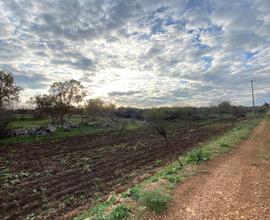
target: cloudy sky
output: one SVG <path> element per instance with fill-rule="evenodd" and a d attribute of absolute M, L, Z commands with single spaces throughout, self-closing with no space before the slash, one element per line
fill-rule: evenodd
<path fill-rule="evenodd" d="M 4 69 L 13 73 L 17 82 L 24 88 L 21 99 L 25 102 L 30 96 L 46 92 L 52 82 L 73 79 L 82 81 L 90 97 L 98 97 L 117 104 L 143 107 L 169 105 L 191 105 L 204 106 L 228 99 L 236 104 L 251 105 L 250 84 L 252 78 L 255 82 L 257 104 L 270 102 L 270 0 L 129 0 L 44 0 L 40 1 L 24 0 L 0 0 L 0 68 Z"/>

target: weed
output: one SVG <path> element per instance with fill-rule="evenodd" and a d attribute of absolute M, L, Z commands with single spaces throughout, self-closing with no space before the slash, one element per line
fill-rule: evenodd
<path fill-rule="evenodd" d="M 36 218 L 34 213 L 30 213 L 32 214 L 27 215 L 26 220 L 35 220 Z"/>
<path fill-rule="evenodd" d="M 74 196 L 72 196 L 66 195 L 64 198 L 64 202 L 66 206 L 67 206 L 73 203 L 75 199 Z"/>
<path fill-rule="evenodd" d="M 164 174 L 165 176 L 168 175 L 177 174 L 180 168 L 181 167 L 171 167 L 167 168 L 167 169 Z"/>
<path fill-rule="evenodd" d="M 181 180 L 180 176 L 174 175 L 167 175 L 166 178 L 170 183 L 179 183 Z"/>
<path fill-rule="evenodd" d="M 187 156 L 187 158 L 186 162 L 189 163 L 195 163 L 197 164 L 202 162 L 207 161 L 209 160 L 210 156 L 208 152 L 202 149 L 196 149 L 192 150 Z"/>
<path fill-rule="evenodd" d="M 128 192 L 124 191 L 126 192 L 122 192 L 121 194 L 122 198 L 127 198 L 129 196 Z"/>
<path fill-rule="evenodd" d="M 261 152 L 263 153 L 260 153 L 260 159 L 262 160 L 266 160 L 264 161 L 270 160 L 270 156 L 265 152 Z"/>
<path fill-rule="evenodd" d="M 141 189 L 139 187 L 135 186 L 136 187 L 132 187 L 129 191 L 130 192 L 128 192 L 130 196 L 133 200 L 138 201 L 140 199 L 141 195 Z"/>
<path fill-rule="evenodd" d="M 157 159 L 155 163 L 156 163 L 157 166 L 159 166 L 164 162 L 161 160 Z"/>
<path fill-rule="evenodd" d="M 43 206 L 42 206 L 45 210 L 49 209 L 49 203 L 48 199 L 46 195 L 46 191 L 47 189 L 43 187 L 40 187 L 41 195 L 43 203 Z"/>
<path fill-rule="evenodd" d="M 229 148 L 233 146 L 231 145 L 226 143 L 222 143 L 221 142 L 220 147 L 225 148 Z"/>
<path fill-rule="evenodd" d="M 87 164 L 83 166 L 83 173 L 87 172 L 91 172 L 91 169 L 89 164 Z"/>
<path fill-rule="evenodd" d="M 170 181 L 167 187 L 169 190 L 172 190 L 176 188 L 176 183 L 172 183 Z"/>
<path fill-rule="evenodd" d="M 151 180 L 151 182 L 158 182 L 159 178 L 154 176 Z"/>
<path fill-rule="evenodd" d="M 127 219 L 129 217 L 131 210 L 130 208 L 125 205 L 122 204 L 113 209 L 109 217 L 110 220 L 120 220 Z"/>
<path fill-rule="evenodd" d="M 166 210 L 168 207 L 169 202 L 171 198 L 170 195 L 169 195 L 158 190 L 155 190 L 151 191 L 147 191 L 142 193 L 142 201 L 145 206 L 151 210 L 156 212 L 159 213 L 160 213 Z"/>

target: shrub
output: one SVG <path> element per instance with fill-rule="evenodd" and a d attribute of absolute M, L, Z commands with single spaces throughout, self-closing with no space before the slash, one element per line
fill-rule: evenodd
<path fill-rule="evenodd" d="M 210 160 L 209 159 L 209 153 L 205 151 L 204 151 L 201 149 L 195 149 L 193 150 L 188 154 L 187 163 L 195 163 L 197 164 L 202 162 Z"/>
<path fill-rule="evenodd" d="M 123 205 L 120 205 L 113 209 L 110 215 L 109 219 L 112 220 L 121 220 L 126 219 L 128 218 L 131 211 L 130 208 L 125 205 L 121 204 Z"/>
<path fill-rule="evenodd" d="M 152 190 L 154 191 L 148 191 L 143 193 L 142 196 L 142 201 L 145 206 L 151 210 L 156 212 L 159 213 L 160 213 L 166 210 L 168 207 L 169 202 L 171 198 L 168 194 L 164 193 L 161 192 L 157 190 Z"/>

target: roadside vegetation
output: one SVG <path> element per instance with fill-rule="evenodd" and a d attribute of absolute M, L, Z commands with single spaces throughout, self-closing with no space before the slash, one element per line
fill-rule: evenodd
<path fill-rule="evenodd" d="M 243 106 L 237 106 L 226 100 L 207 107 L 192 107 L 188 106 L 151 108 L 142 109 L 127 107 L 119 107 L 97 98 L 89 99 L 81 82 L 74 80 L 53 83 L 45 94 L 34 95 L 29 101 L 29 108 L 22 109 L 16 108 L 21 90 L 20 86 L 15 83 L 11 73 L 0 71 L 0 162 L 1 166 L 0 175 L 1 184 L 0 197 L 1 219 L 53 219 L 85 205 L 94 207 L 74 219 L 100 219 L 118 220 L 137 217 L 151 211 L 159 213 L 165 211 L 170 203 L 172 190 L 180 183 L 190 176 L 200 172 L 199 165 L 222 153 L 227 152 L 248 135 L 259 119 L 252 119 L 252 108 Z M 266 103 L 261 106 L 256 106 L 256 114 L 257 118 L 266 113 L 270 106 Z M 267 156 L 262 156 L 262 160 L 267 160 Z"/>
<path fill-rule="evenodd" d="M 94 210 L 98 207 L 102 207 L 106 206 L 99 215 L 102 219 L 106 219 L 107 211 L 111 210 L 111 206 L 121 205 L 129 207 L 131 215 L 129 215 L 129 219 L 141 219 L 146 215 L 150 214 L 150 212 L 154 212 L 158 214 L 165 211 L 168 207 L 174 190 L 178 184 L 180 184 L 188 178 L 200 172 L 205 172 L 200 167 L 200 163 L 203 163 L 221 154 L 229 151 L 233 148 L 240 142 L 247 137 L 253 128 L 258 124 L 261 119 L 257 119 L 244 121 L 238 124 L 238 126 L 219 137 L 214 138 L 206 143 L 201 144 L 196 148 L 179 157 L 183 166 L 181 167 L 177 161 L 171 163 L 160 169 L 157 172 L 131 188 L 119 194 L 112 194 L 110 198 L 114 198 L 114 202 L 111 203 L 105 202 L 93 207 L 83 214 L 73 219 L 76 220 L 80 220 L 88 218 L 96 220 L 97 214 Z M 118 218 L 118 220 L 124 219 L 126 218 Z"/>

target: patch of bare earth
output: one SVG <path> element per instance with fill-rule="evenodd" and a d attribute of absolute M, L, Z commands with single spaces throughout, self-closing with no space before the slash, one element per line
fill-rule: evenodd
<path fill-rule="evenodd" d="M 174 193 L 174 198 L 167 212 L 161 216 L 147 216 L 148 219 L 176 220 L 181 219 L 190 219 L 194 220 L 201 219 L 255 219 L 265 220 L 270 219 L 270 136 L 270 125 L 264 120 L 260 125 L 255 128 L 248 139 L 244 141 L 232 151 L 213 160 L 203 165 L 201 174 L 193 177 L 178 187 Z"/>

